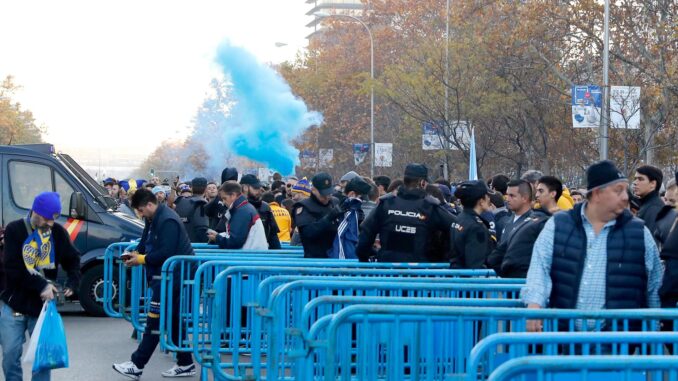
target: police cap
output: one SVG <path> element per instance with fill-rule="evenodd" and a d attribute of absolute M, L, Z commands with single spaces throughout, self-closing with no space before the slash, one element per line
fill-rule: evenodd
<path fill-rule="evenodd" d="M 405 169 L 404 176 L 413 178 L 428 179 L 428 170 L 426 166 L 422 164 L 416 163 L 409 163 Z"/>
<path fill-rule="evenodd" d="M 490 192 L 485 182 L 477 180 L 471 181 L 466 181 L 457 186 L 455 191 L 454 196 L 462 200 L 477 200 L 484 196 Z"/>
<path fill-rule="evenodd" d="M 332 178 L 328 173 L 323 172 L 319 172 L 314 176 L 311 181 L 313 186 L 322 196 L 326 196 L 330 195 L 333 191 L 333 187 Z"/>

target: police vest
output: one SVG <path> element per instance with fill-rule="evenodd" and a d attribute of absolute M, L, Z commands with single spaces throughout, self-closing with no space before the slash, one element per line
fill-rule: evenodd
<path fill-rule="evenodd" d="M 402 262 L 406 261 L 419 262 L 427 262 L 430 242 L 431 227 L 430 220 L 437 205 L 429 198 L 409 199 L 394 197 L 385 197 L 380 200 L 382 223 L 379 232 L 381 247 L 378 258 L 383 262 Z"/>

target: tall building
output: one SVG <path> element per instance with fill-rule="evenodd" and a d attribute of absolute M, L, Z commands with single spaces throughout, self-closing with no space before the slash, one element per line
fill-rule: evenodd
<path fill-rule="evenodd" d="M 315 13 L 338 14 L 346 14 L 359 17 L 361 16 L 365 6 L 361 0 L 306 0 L 306 3 L 312 7 L 306 14 L 312 17 Z M 313 29 L 307 37 L 307 39 L 313 38 L 322 28 L 320 24 L 321 18 L 315 17 L 312 21 L 305 26 Z"/>

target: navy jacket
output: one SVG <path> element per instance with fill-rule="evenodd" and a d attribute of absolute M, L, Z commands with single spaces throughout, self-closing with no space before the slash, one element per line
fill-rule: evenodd
<path fill-rule="evenodd" d="M 160 275 L 162 266 L 167 259 L 176 255 L 193 255 L 194 253 L 190 240 L 183 224 L 179 216 L 171 209 L 164 204 L 159 204 L 155 214 L 151 221 L 146 220 L 144 230 L 139 244 L 137 248 L 138 253 L 145 254 L 145 261 L 147 280 L 151 281 L 153 276 Z"/>
<path fill-rule="evenodd" d="M 229 234 L 229 238 L 217 234 L 217 243 L 221 249 L 241 249 L 244 245 L 248 237 L 251 227 L 259 216 L 257 211 L 247 200 L 245 196 L 242 195 L 235 200 L 229 210 L 230 216 L 225 230 Z"/>

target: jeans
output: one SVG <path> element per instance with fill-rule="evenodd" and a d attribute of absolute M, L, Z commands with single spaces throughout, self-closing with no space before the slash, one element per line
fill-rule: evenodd
<path fill-rule="evenodd" d="M 159 330 L 159 315 L 161 311 L 160 298 L 160 282 L 156 280 L 152 280 L 150 286 L 152 295 L 151 300 L 150 309 L 147 317 L 146 328 L 141 341 L 137 349 L 131 356 L 131 360 L 139 369 L 143 369 L 148 362 L 159 343 L 159 335 L 153 332 Z M 174 318 L 172 320 L 172 339 L 174 343 L 178 343 L 185 338 L 185 331 L 181 333 L 183 337 L 179 337 L 179 300 L 180 294 L 178 288 L 173 291 L 173 301 L 174 299 L 172 314 Z M 176 352 L 177 365 L 182 366 L 187 366 L 193 364 L 192 354 L 187 352 Z"/>
<path fill-rule="evenodd" d="M 38 318 L 23 315 L 15 316 L 13 309 L 3 302 L 0 302 L 0 344 L 2 348 L 3 355 L 2 366 L 6 381 L 23 381 L 23 373 L 21 365 L 21 357 L 23 350 L 23 345 L 26 340 L 26 330 L 31 335 Z M 50 369 L 32 374 L 32 381 L 50 381 Z"/>

